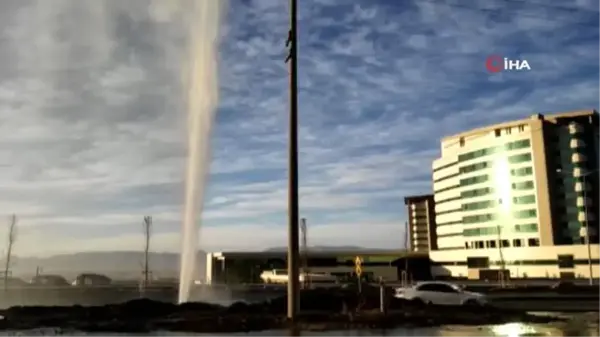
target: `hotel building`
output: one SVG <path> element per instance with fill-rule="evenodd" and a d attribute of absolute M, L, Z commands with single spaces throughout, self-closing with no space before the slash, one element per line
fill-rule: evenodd
<path fill-rule="evenodd" d="M 441 157 L 433 162 L 433 171 L 437 249 L 430 252 L 434 275 L 459 277 L 480 278 L 495 274 L 497 278 L 500 270 L 514 278 L 590 277 L 589 266 L 591 260 L 593 277 L 599 277 L 598 253 L 598 152 L 598 113 L 594 111 L 577 111 L 548 115 L 536 114 L 529 118 L 480 128 L 442 139 L 441 144 Z M 588 230 L 591 246 L 584 241 Z"/>
<path fill-rule="evenodd" d="M 430 194 L 429 195 L 409 196 L 405 197 L 404 201 L 407 206 L 408 223 L 407 224 L 407 247 L 410 251 L 417 252 L 426 252 L 431 249 L 435 250 L 437 247 L 437 241 L 435 233 L 436 228 L 435 223 L 435 210 L 434 195 Z"/>

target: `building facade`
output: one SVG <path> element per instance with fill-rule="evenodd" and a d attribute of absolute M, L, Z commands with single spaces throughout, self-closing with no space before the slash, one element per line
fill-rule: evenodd
<path fill-rule="evenodd" d="M 437 243 L 437 250 L 430 254 L 435 265 L 433 274 L 477 278 L 481 273 L 501 269 L 513 277 L 589 277 L 589 260 L 591 260 L 595 278 L 599 275 L 598 262 L 598 113 L 593 110 L 548 115 L 536 114 L 527 119 L 489 126 L 441 139 L 441 157 L 433 162 L 433 172 Z M 591 246 L 589 255 L 585 239 L 588 230 Z"/>
<path fill-rule="evenodd" d="M 407 247 L 410 251 L 419 252 L 425 252 L 437 249 L 437 243 L 435 219 L 435 211 L 434 194 L 429 195 L 409 196 L 404 199 L 405 205 L 407 205 L 407 211 L 408 219 L 406 232 L 407 236 L 406 241 Z"/>

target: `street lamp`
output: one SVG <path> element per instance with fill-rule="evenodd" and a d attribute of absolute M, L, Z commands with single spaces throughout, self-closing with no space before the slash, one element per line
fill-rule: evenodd
<path fill-rule="evenodd" d="M 584 237 L 587 247 L 588 257 L 589 279 L 589 284 L 593 286 L 593 272 L 591 252 L 590 231 L 588 221 L 587 199 L 586 190 L 587 189 L 586 178 L 587 176 L 593 173 L 598 172 L 598 168 L 594 170 L 590 171 L 580 174 L 582 179 L 583 187 L 583 195 L 584 207 L 585 221 L 584 219 L 585 226 L 581 227 L 580 232 L 580 237 Z M 555 172 L 565 174 L 572 174 L 575 172 L 561 169 L 557 169 Z"/>

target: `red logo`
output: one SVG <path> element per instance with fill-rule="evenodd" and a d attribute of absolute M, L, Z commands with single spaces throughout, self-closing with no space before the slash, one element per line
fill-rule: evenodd
<path fill-rule="evenodd" d="M 496 73 L 501 71 L 504 70 L 504 62 L 502 57 L 497 55 L 492 55 L 487 57 L 486 62 L 486 67 L 489 72 Z"/>

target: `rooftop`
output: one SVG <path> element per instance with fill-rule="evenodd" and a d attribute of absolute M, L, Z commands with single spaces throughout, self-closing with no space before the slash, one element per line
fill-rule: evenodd
<path fill-rule="evenodd" d="M 434 195 L 432 194 L 426 194 L 424 195 L 420 195 L 406 196 L 404 199 L 405 206 L 412 202 L 419 202 L 429 200 L 434 198 Z"/>
<path fill-rule="evenodd" d="M 441 142 L 454 139 L 454 138 L 471 136 L 491 131 L 497 128 L 502 128 L 516 126 L 523 124 L 525 124 L 534 119 L 542 119 L 550 121 L 555 121 L 564 118 L 572 118 L 598 115 L 597 110 L 576 110 L 578 111 L 563 112 L 559 113 L 543 114 L 540 113 L 532 115 L 528 118 L 495 124 L 473 129 L 454 135 L 443 137 Z"/>

